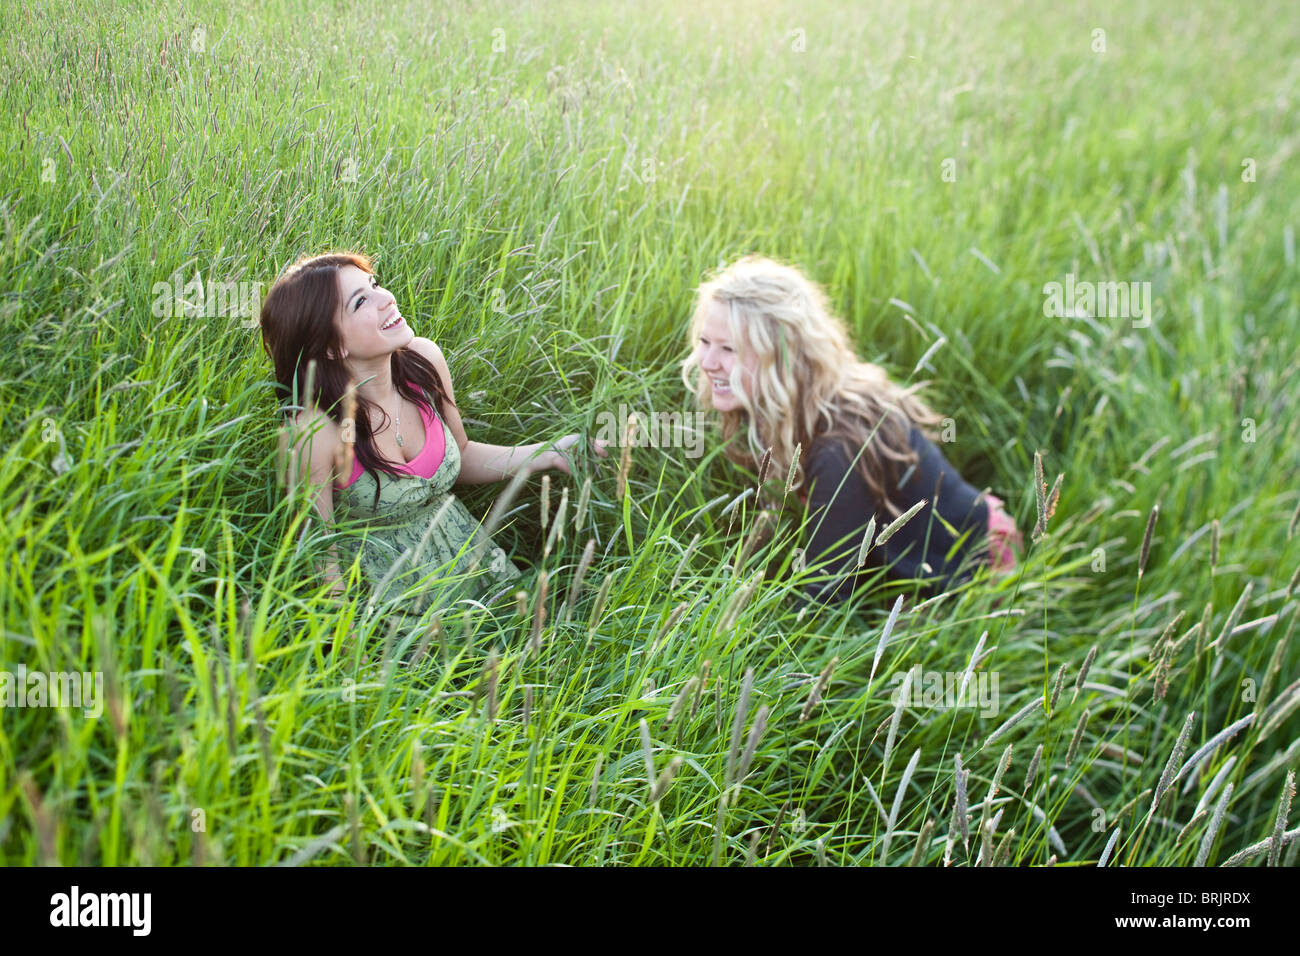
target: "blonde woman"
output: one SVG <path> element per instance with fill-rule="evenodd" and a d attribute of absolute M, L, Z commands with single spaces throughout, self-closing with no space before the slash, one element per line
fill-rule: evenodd
<path fill-rule="evenodd" d="M 1002 571 L 1014 567 L 1021 536 L 999 498 L 978 492 L 955 471 L 934 443 L 938 436 L 931 429 L 943 419 L 913 394 L 923 383 L 902 389 L 880 367 L 859 360 L 852 350 L 843 322 L 831 313 L 824 292 L 797 269 L 765 257 L 747 255 L 698 288 L 691 326 L 692 352 L 683 364 L 683 380 L 704 408 L 718 411 L 727 457 L 756 471 L 770 449 L 769 475 L 785 477 L 793 466 L 794 486 L 809 513 L 804 561 L 817 581 L 806 589 L 812 599 L 836 604 L 849 596 L 859 580 L 858 553 L 868 523 L 874 516 L 878 532 L 923 498 L 926 504 L 882 546 L 870 550 L 864 570 L 883 567 L 891 577 L 947 587 L 969 576 L 980 562 Z"/>

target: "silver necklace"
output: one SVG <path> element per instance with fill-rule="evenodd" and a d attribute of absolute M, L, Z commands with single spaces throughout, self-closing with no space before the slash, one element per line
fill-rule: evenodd
<path fill-rule="evenodd" d="M 400 412 L 401 398 L 399 394 L 399 402 L 396 415 L 395 414 L 396 424 L 396 439 L 397 443 L 401 448 L 404 444 L 404 440 L 400 432 Z"/>

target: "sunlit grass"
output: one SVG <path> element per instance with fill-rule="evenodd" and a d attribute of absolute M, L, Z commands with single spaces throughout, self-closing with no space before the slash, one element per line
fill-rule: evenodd
<path fill-rule="evenodd" d="M 23 5 L 5 26 L 0 215 L 0 412 L 9 435 L 0 469 L 4 670 L 104 672 L 108 700 L 98 720 L 66 708 L 0 710 L 0 858 L 9 863 L 796 864 L 1153 864 L 1219 863 L 1273 835 L 1288 773 L 1300 764 L 1296 572 L 1297 336 L 1295 127 L 1294 18 L 1286 5 L 1134 3 L 1087 20 L 1049 3 L 1025 11 L 931 0 L 909 5 L 500 4 L 476 11 L 412 4 L 347 16 L 283 5 L 168 4 L 147 16 L 108 3 Z M 525 571 L 523 615 L 511 595 L 411 617 L 328 603 L 315 567 L 331 541 L 301 498 L 285 502 L 274 480 L 276 397 L 257 333 L 240 316 L 154 316 L 155 282 L 267 282 L 296 255 L 338 246 L 368 251 L 416 330 L 444 348 L 472 438 L 508 444 L 594 430 L 599 412 L 690 410 L 678 373 L 693 286 L 719 262 L 753 250 L 793 260 L 826 285 L 866 357 L 926 391 L 957 431 L 943 452 L 974 483 L 1003 497 L 1027 537 L 1036 520 L 1033 453 L 1042 451 L 1047 482 L 1065 473 L 1058 510 L 1016 574 L 901 610 L 882 648 L 881 635 L 901 587 L 880 583 L 848 610 L 798 613 L 795 503 L 777 534 L 735 567 L 755 518 L 746 477 L 710 450 L 636 448 L 625 497 L 616 496 L 616 461 L 552 479 L 552 504 L 593 475 L 590 507 L 544 560 L 537 480 L 525 485 L 498 536 Z M 1070 273 L 1086 281 L 1150 281 L 1153 320 L 1045 318 L 1043 286 Z M 890 696 L 909 669 L 965 673 L 983 637 L 977 672 L 999 675 L 998 713 L 896 705 Z M 1252 721 L 1168 785 L 1208 740 L 1253 713 Z M 539 573 L 550 585 L 539 650 L 530 649 Z M 563 607 L 587 541 L 595 553 L 571 615 Z M 1149 512 L 1161 508 L 1140 586 L 1136 566 Z M 484 515 L 501 486 L 456 492 Z M 956 818 L 958 754 L 969 823 Z M 1195 714 L 1179 761 L 1169 760 L 1189 713 Z M 1218 565 L 1209 563 L 1212 520 L 1220 523 Z"/>

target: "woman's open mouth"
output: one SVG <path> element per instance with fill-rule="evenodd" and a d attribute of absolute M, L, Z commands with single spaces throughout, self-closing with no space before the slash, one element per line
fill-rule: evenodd
<path fill-rule="evenodd" d="M 397 313 L 389 320 L 381 326 L 381 331 L 385 331 L 400 324 L 404 321 L 400 313 Z"/>

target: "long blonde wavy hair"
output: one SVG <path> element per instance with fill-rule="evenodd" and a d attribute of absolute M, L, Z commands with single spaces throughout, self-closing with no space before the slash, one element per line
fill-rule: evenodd
<path fill-rule="evenodd" d="M 784 478 L 795 464 L 793 489 L 804 489 L 803 464 L 815 438 L 840 441 L 876 500 L 883 502 L 891 518 L 903 512 L 887 491 L 902 468 L 918 460 L 909 442 L 910 425 L 916 424 L 933 441 L 938 436 L 929 428 L 944 420 L 912 393 L 928 383 L 923 381 L 904 388 L 892 382 L 883 368 L 856 358 L 844 323 L 831 312 L 825 292 L 796 268 L 760 255 L 744 256 L 698 287 L 690 330 L 691 353 L 682 365 L 682 379 L 704 409 L 711 409 L 709 378 L 700 373 L 695 347 L 712 302 L 727 307 L 730 337 L 737 357 L 729 384 L 743 407 L 720 414 L 726 456 L 738 464 L 761 468 L 762 457 L 771 449 L 770 476 Z M 741 380 L 741 364 L 748 353 L 757 358 L 753 395 Z M 796 448 L 801 448 L 800 461 L 795 463 Z"/>

